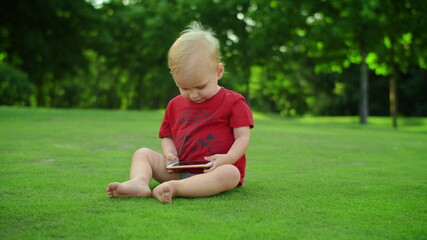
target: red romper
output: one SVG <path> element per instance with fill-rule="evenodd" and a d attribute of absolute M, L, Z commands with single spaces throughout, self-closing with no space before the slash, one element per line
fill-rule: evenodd
<path fill-rule="evenodd" d="M 252 114 L 242 95 L 221 87 L 220 91 L 209 99 L 201 103 L 195 103 L 187 99 L 180 95 L 172 99 L 169 103 L 166 109 L 159 133 L 160 138 L 172 136 L 180 160 L 204 160 L 204 157 L 216 154 L 226 154 L 232 146 L 234 139 L 233 128 L 248 126 L 252 129 L 254 125 Z M 241 176 L 239 187 L 243 184 L 245 174 L 246 160 L 245 154 L 233 164 L 239 169 Z M 188 169 L 187 172 L 198 174 L 202 173 L 204 169 Z"/>

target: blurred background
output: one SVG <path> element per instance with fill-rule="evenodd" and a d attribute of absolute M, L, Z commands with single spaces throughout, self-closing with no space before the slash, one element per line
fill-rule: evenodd
<path fill-rule="evenodd" d="M 213 29 L 221 43 L 222 59 L 225 65 L 226 73 L 219 84 L 244 94 L 253 110 L 277 113 L 284 116 L 323 115 L 359 115 L 363 124 L 368 116 L 427 116 L 427 1 L 423 0 L 198 0 L 71 0 L 2 0 L 0 4 L 0 105 L 11 105 L 65 108 L 158 109 L 164 108 L 172 97 L 176 96 L 178 92 L 167 67 L 167 51 L 182 30 L 192 21 L 196 20 Z"/>

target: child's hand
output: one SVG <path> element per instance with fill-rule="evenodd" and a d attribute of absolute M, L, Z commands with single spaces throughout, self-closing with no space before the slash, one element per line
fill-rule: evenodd
<path fill-rule="evenodd" d="M 169 153 L 170 154 L 165 154 L 166 164 L 166 166 L 175 162 L 178 162 L 179 160 L 179 159 L 176 155 Z M 166 170 L 170 173 L 176 172 L 176 170 Z"/>
<path fill-rule="evenodd" d="M 205 173 L 212 171 L 219 166 L 223 165 L 228 163 L 228 155 L 226 154 L 217 154 L 203 158 L 206 160 L 214 162 L 213 163 L 212 167 L 209 168 L 204 170 Z"/>

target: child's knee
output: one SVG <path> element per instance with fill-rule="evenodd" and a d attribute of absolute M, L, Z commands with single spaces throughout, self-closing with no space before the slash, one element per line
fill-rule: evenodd
<path fill-rule="evenodd" d="M 148 148 L 139 148 L 134 154 L 132 160 L 132 162 L 147 162 L 152 166 L 150 167 L 158 169 L 160 167 L 165 168 L 165 166 L 159 165 L 160 162 L 164 162 L 164 156 L 161 154 Z"/>
<path fill-rule="evenodd" d="M 141 148 L 137 150 L 134 154 L 133 159 L 147 159 L 147 157 L 148 157 L 154 152 L 151 149 L 147 148 Z"/>
<path fill-rule="evenodd" d="M 240 173 L 237 167 L 233 165 L 229 164 L 226 165 L 224 165 L 220 166 L 222 174 L 221 173 L 220 181 L 224 181 L 224 184 L 229 185 L 231 189 L 237 186 L 240 180 Z"/>
<path fill-rule="evenodd" d="M 146 148 L 141 148 L 137 150 L 136 151 L 134 154 L 135 155 L 142 155 L 148 151 L 150 149 Z"/>

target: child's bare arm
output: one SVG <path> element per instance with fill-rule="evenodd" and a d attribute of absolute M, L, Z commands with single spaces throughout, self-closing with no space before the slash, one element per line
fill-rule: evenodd
<path fill-rule="evenodd" d="M 246 127 L 233 128 L 233 131 L 235 140 L 229 151 L 225 154 L 217 154 L 210 156 L 204 158 L 210 161 L 214 161 L 214 165 L 210 168 L 204 171 L 207 172 L 211 171 L 217 167 L 226 164 L 234 164 L 239 158 L 243 156 L 248 148 L 250 141 L 250 126 L 244 126 Z"/>

